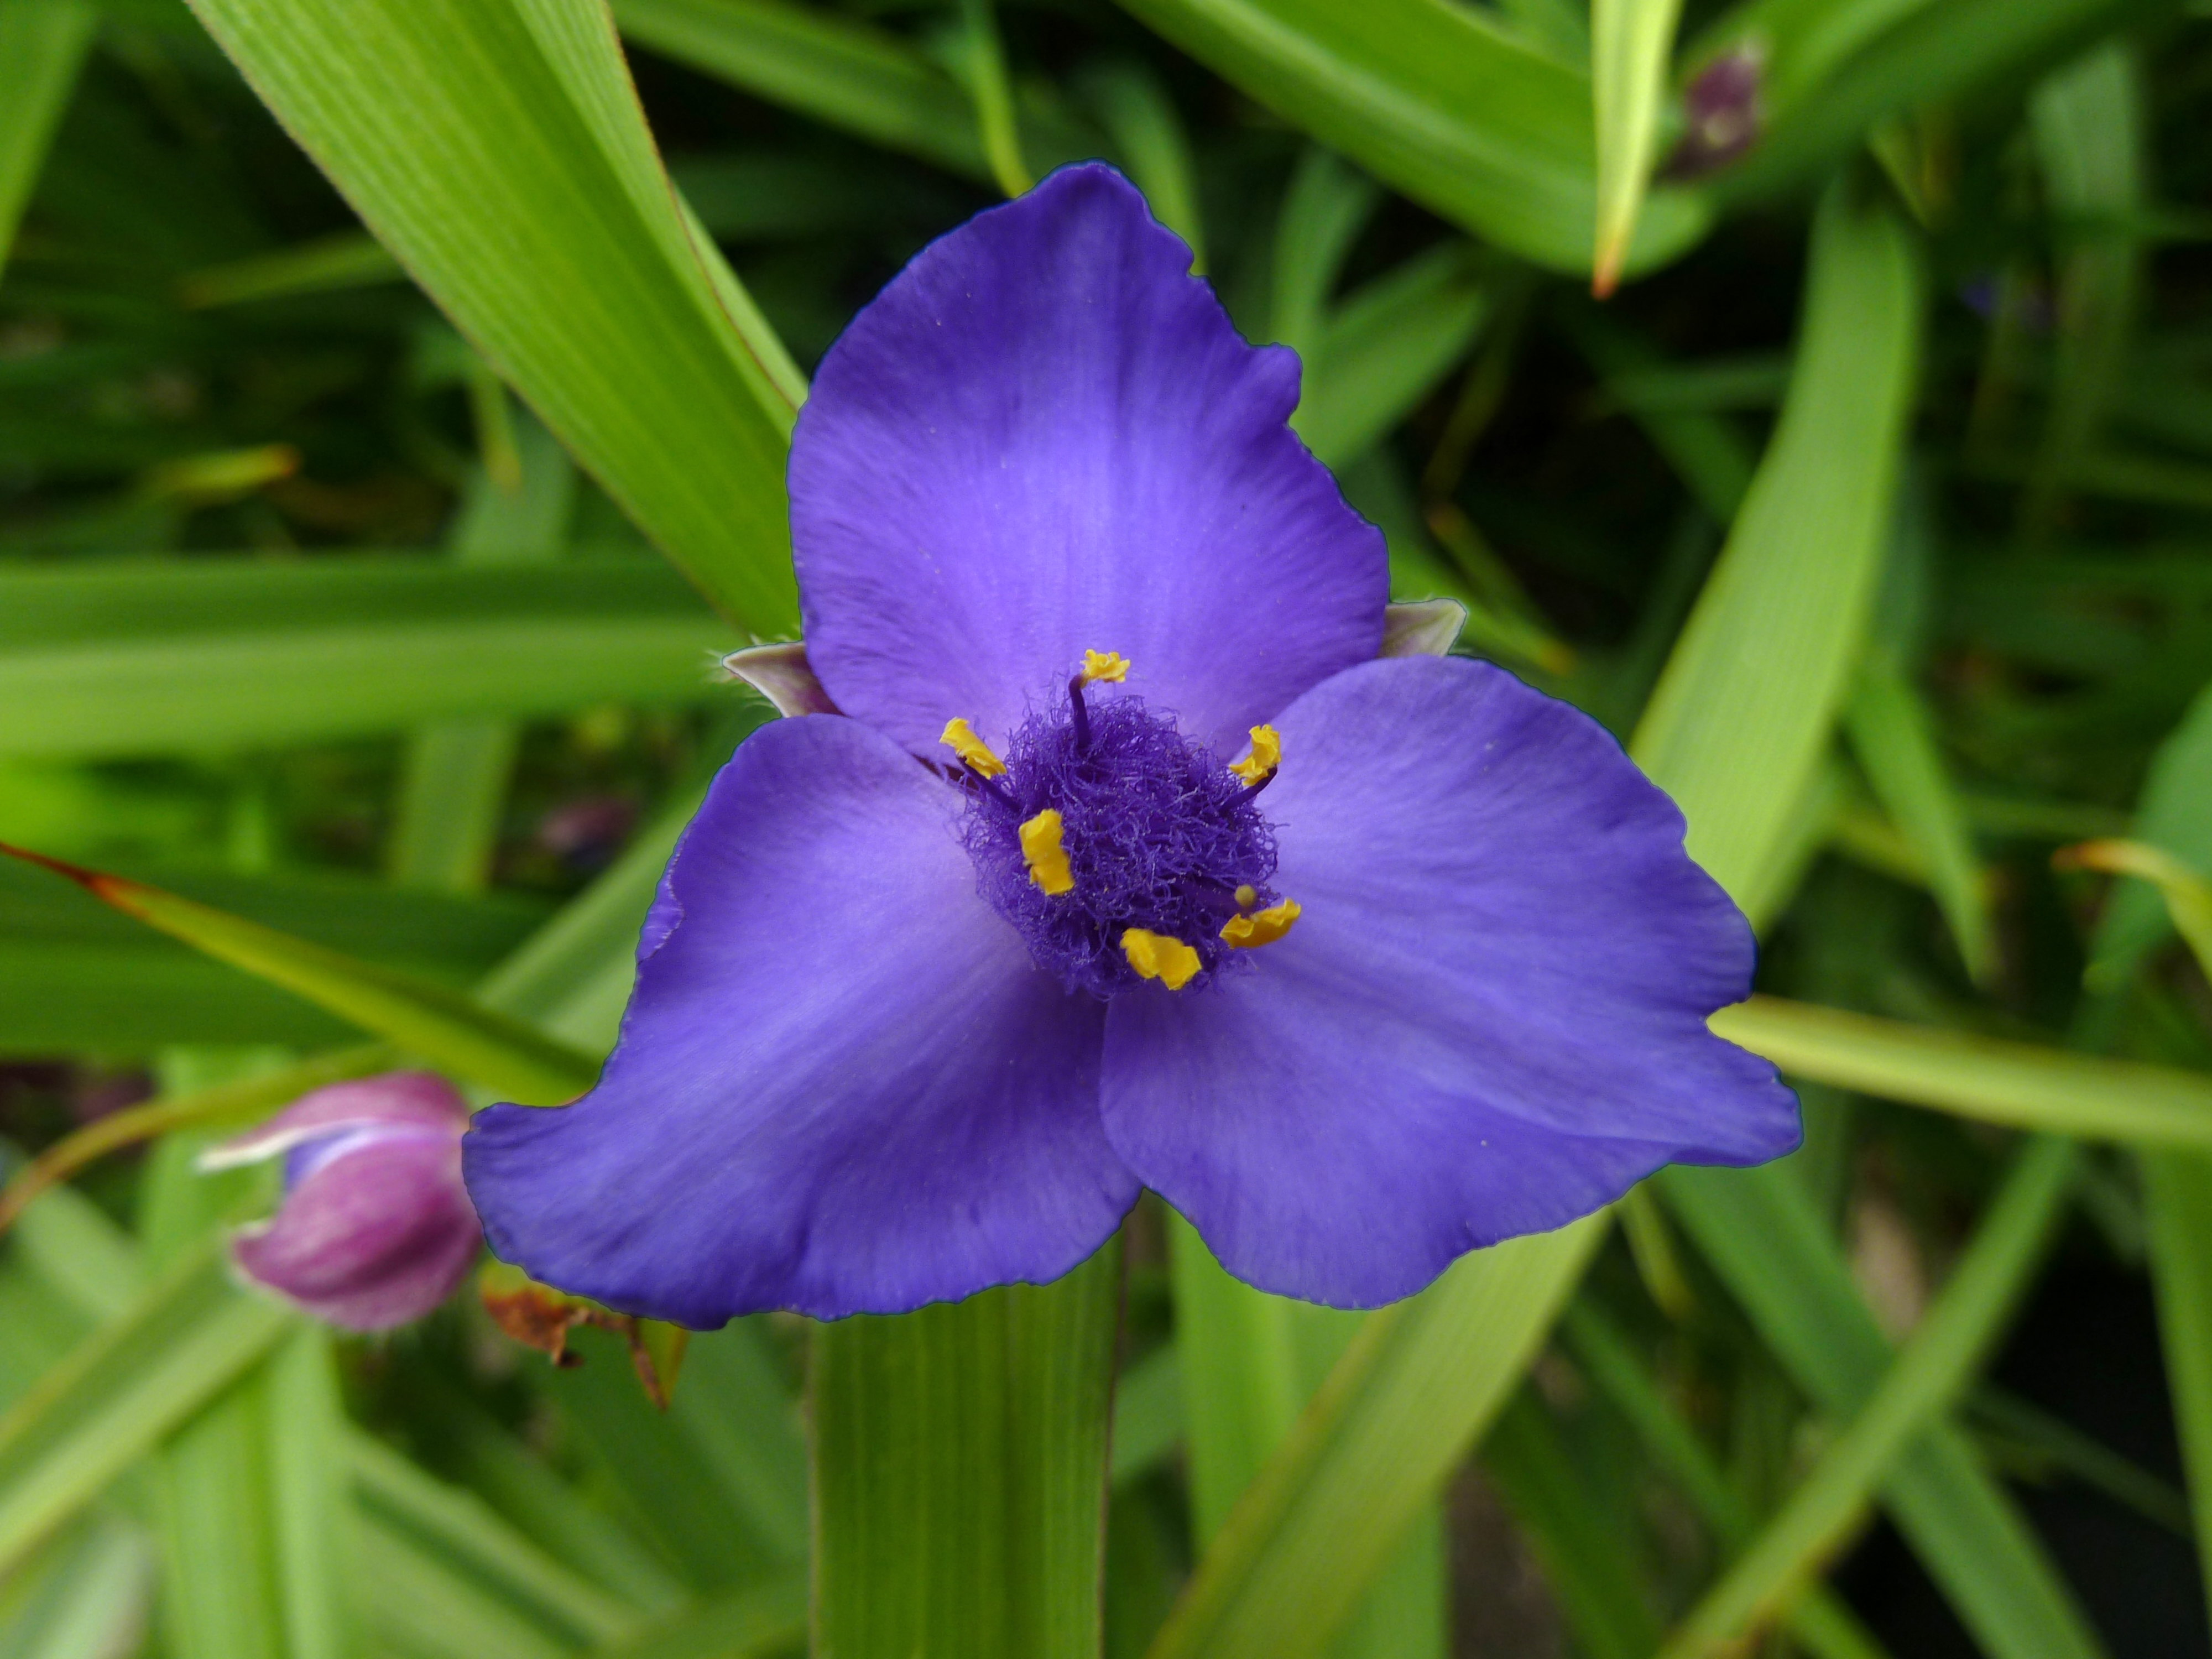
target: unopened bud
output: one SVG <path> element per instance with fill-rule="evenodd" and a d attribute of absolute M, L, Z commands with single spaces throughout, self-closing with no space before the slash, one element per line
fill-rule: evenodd
<path fill-rule="evenodd" d="M 1684 90 L 1686 130 L 1662 170 L 1668 178 L 1691 179 L 1716 170 L 1747 151 L 1760 135 L 1763 54 L 1755 44 L 1746 42 L 1711 59 L 1700 69 Z"/>
<path fill-rule="evenodd" d="M 481 1249 L 481 1229 L 461 1176 L 460 1140 L 468 1121 L 467 1106 L 444 1079 L 424 1073 L 398 1073 L 337 1085 L 310 1093 L 258 1127 L 204 1153 L 200 1167 L 213 1170 L 283 1158 L 283 1197 L 275 1215 L 233 1236 L 233 1257 L 241 1273 L 329 1324 L 359 1332 L 386 1329 L 422 1317 L 442 1302 L 465 1275 Z"/>

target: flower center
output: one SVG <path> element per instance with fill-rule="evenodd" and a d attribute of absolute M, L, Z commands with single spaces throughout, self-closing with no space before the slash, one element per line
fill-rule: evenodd
<path fill-rule="evenodd" d="M 1152 978 L 1176 991 L 1241 964 L 1244 951 L 1283 936 L 1298 912 L 1268 887 L 1277 863 L 1274 836 L 1257 802 L 1278 762 L 1280 747 L 1271 727 L 1255 728 L 1253 754 L 1231 766 L 1133 694 L 1085 695 L 1086 685 L 1124 680 L 1129 665 L 1117 656 L 1090 652 L 1063 699 L 1029 718 L 1012 735 L 1002 761 L 960 720 L 948 724 L 945 741 L 962 759 L 969 799 L 963 831 L 982 895 L 1024 937 L 1037 965 L 1073 988 L 1109 998 Z"/>

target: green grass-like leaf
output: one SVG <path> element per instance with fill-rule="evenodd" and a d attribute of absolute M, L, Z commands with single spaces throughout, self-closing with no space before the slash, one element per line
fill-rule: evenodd
<path fill-rule="evenodd" d="M 605 9 L 587 0 L 501 0 L 454 7 L 405 0 L 204 0 L 197 12 L 261 95 L 419 283 L 655 541 L 730 617 L 761 631 L 790 627 L 795 611 L 781 491 L 785 441 L 794 414 L 782 349 L 750 311 L 732 314 L 722 295 L 735 281 L 685 224 L 646 128 Z"/>

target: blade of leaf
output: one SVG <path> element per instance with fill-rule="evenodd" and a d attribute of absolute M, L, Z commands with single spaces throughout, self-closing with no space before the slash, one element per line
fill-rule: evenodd
<path fill-rule="evenodd" d="M 37 1576 L 30 1585 L 17 1579 L 5 1638 L 7 1659 L 105 1659 L 105 1656 L 136 1652 L 143 1640 L 154 1574 L 143 1529 L 120 1513 L 96 1515 L 73 1536 L 61 1538 L 43 1559 L 18 1571 Z"/>
<path fill-rule="evenodd" d="M 344 1477 L 359 1497 L 364 1522 L 389 1536 L 404 1537 L 471 1580 L 527 1608 L 540 1624 L 594 1644 L 617 1640 L 636 1632 L 644 1623 L 637 1612 L 581 1580 L 514 1532 L 472 1494 L 446 1485 L 368 1435 L 355 1431 L 330 1450 L 328 1469 Z"/>
<path fill-rule="evenodd" d="M 1592 288 L 1598 298 L 1608 296 L 1616 286 L 1650 179 L 1680 0 L 1593 0 L 1591 9 L 1591 72 L 1596 150 L 1596 215 Z"/>
<path fill-rule="evenodd" d="M 1934 1305 L 1863 1406 L 1778 1512 L 1680 1625 L 1661 1651 L 1662 1659 L 1688 1659 L 1726 1647 L 1775 1613 L 1844 1542 L 1875 1486 L 1913 1439 L 1944 1413 L 1970 1381 L 2019 1299 L 2060 1217 L 2076 1164 L 2075 1148 L 2063 1137 L 2041 1137 L 2022 1152 Z"/>
<path fill-rule="evenodd" d="M 504 1521 L 583 1582 L 609 1593 L 651 1618 L 665 1617 L 689 1598 L 674 1574 L 630 1528 L 622 1524 L 580 1484 L 572 1484 L 502 1426 L 455 1395 L 443 1403 L 441 1418 L 453 1436 L 459 1477 Z"/>
<path fill-rule="evenodd" d="M 561 714 L 602 702 L 696 702 L 716 694 L 713 660 L 732 644 L 731 631 L 662 567 L 632 556 L 580 558 L 530 573 L 485 567 L 447 567 L 420 558 L 351 556 L 276 564 L 253 559 L 103 562 L 94 569 L 39 568 L 0 572 L 0 692 L 12 714 L 0 732 L 0 755 L 98 757 L 210 752 L 397 731 L 431 720 Z"/>
<path fill-rule="evenodd" d="M 2142 1153 L 2146 1236 L 2166 1367 L 2204 1582 L 2212 1584 L 2212 1152 L 2160 1150 Z M 2155 890 L 2171 909 L 2203 973 L 2212 977 L 2212 896 L 2168 847 L 2212 844 L 2212 787 L 2207 784 L 2208 758 L 2212 758 L 2212 691 L 2207 691 L 2154 757 L 2138 819 L 2142 834 L 2158 836 L 2161 845 L 2135 849 L 2151 857 L 2140 874 L 2165 877 Z M 2140 916 L 2117 902 L 2107 907 L 2094 942 L 2090 984 L 2117 991 L 2157 938 Z"/>
<path fill-rule="evenodd" d="M 1817 1407 L 1832 1417 L 1846 1418 L 1862 1409 L 1889 1363 L 1889 1346 L 1856 1290 L 1847 1266 L 1796 1173 L 1783 1164 L 1737 1173 L 1676 1166 L 1657 1177 L 1662 1196 L 1747 1312 L 1773 1355 Z M 2027 1524 L 1961 1432 L 1947 1423 L 1930 1427 L 1892 1465 L 1883 1484 L 1883 1500 L 1899 1528 L 1976 1639 L 1996 1659 L 2094 1659 L 2102 1650 Z"/>
<path fill-rule="evenodd" d="M 1929 880 L 1971 977 L 1983 981 L 1995 965 L 1995 945 L 1985 884 L 1960 801 L 1936 742 L 1933 720 L 1918 691 L 1896 665 L 1876 654 L 1863 665 L 1845 710 L 1845 726 L 1875 794 L 1927 865 Z"/>
<path fill-rule="evenodd" d="M 428 726 L 411 735 L 403 763 L 398 802 L 387 856 L 392 878 L 400 884 L 465 893 L 485 886 L 519 735 L 512 722 L 483 720 Z M 513 489 L 502 488 L 481 471 L 472 482 L 453 538 L 453 557 L 462 563 L 525 566 L 550 560 L 562 538 L 574 496 L 574 474 L 566 456 L 543 428 L 526 419 L 517 435 L 520 476 Z"/>
<path fill-rule="evenodd" d="M 0 1570 L 19 1560 L 31 1547 L 98 1495 L 111 1480 L 270 1352 L 295 1323 L 286 1310 L 236 1290 L 213 1239 L 154 1281 L 128 1310 L 93 1334 L 0 1421 Z"/>
<path fill-rule="evenodd" d="M 2212 686 L 2197 695 L 2184 720 L 2154 756 L 2132 836 L 2197 869 L 2212 869 L 2212 813 L 2203 804 L 2212 799 Z M 2125 984 L 2146 953 L 2168 937 L 2172 921 L 2155 888 L 2147 881 L 2124 880 L 2117 884 L 2094 939 L 2087 981 L 2092 988 L 2112 991 Z"/>
<path fill-rule="evenodd" d="M 1360 1316 L 1267 1294 L 1237 1281 L 1218 1265 L 1194 1228 L 1172 1212 L 1169 1223 L 1170 1258 L 1178 1333 L 1176 1354 L 1184 1386 L 1182 1415 L 1188 1449 L 1194 1540 L 1203 1548 L 1217 1536 L 1240 1498 L 1288 1432 L 1362 1325 Z M 1424 1613 L 1441 1613 L 1443 1589 L 1432 1525 L 1412 1534 L 1384 1567 L 1330 1651 L 1339 1659 L 1373 1654 L 1380 1659 L 1440 1648 L 1444 1636 L 1438 1619 L 1422 1627 Z"/>
<path fill-rule="evenodd" d="M 769 1659 L 769 1656 L 796 1655 L 805 1650 L 807 1620 L 807 1583 L 803 1575 L 795 1574 L 759 1583 L 709 1601 L 632 1639 L 596 1650 L 605 1659 Z"/>
<path fill-rule="evenodd" d="M 1170 1343 L 1122 1370 L 1115 1384 L 1110 1442 L 1109 1484 L 1117 1487 L 1167 1460 L 1184 1435 L 1184 1391 L 1176 1348 Z"/>
<path fill-rule="evenodd" d="M 342 1446 L 348 1430 L 330 1333 L 319 1326 L 303 1325 L 279 1347 L 267 1365 L 267 1455 L 271 1515 L 286 1659 L 346 1659 L 355 1650 L 356 1609 L 349 1567 L 354 1547 L 353 1498 L 344 1478 Z"/>
<path fill-rule="evenodd" d="M 764 1316 L 733 1322 L 720 1332 L 694 1335 L 684 1365 L 684 1383 L 675 1397 L 669 1416 L 701 1449 L 705 1462 L 769 1547 L 788 1563 L 805 1563 L 809 1529 L 806 1451 L 799 1409 L 775 1364 Z"/>
<path fill-rule="evenodd" d="M 2147 1243 L 2158 1308 L 2162 1346 L 2193 1516 L 2200 1571 L 2212 1583 L 2212 1154 L 2159 1152 L 2142 1155 Z"/>
<path fill-rule="evenodd" d="M 1329 298 L 1354 242 L 1382 204 L 1382 193 L 1373 180 L 1328 149 L 1314 144 L 1301 153 L 1278 215 L 1273 244 L 1272 289 L 1267 327 L 1270 335 L 1310 362 L 1319 346 Z"/>
<path fill-rule="evenodd" d="M 1562 1320 L 1562 1332 L 1571 1351 L 1595 1386 L 1627 1418 L 1655 1462 L 1674 1476 L 1679 1488 L 1712 1532 L 1729 1547 L 1741 1551 L 1757 1527 L 1753 1511 L 1692 1431 L 1671 1407 L 1634 1350 L 1586 1296 L 1570 1304 Z M 1792 1636 L 1821 1659 L 1884 1659 L 1881 1646 L 1832 1590 L 1814 1584 L 1787 1607 L 1783 1617 Z"/>
<path fill-rule="evenodd" d="M 816 1525 L 814 1644 L 848 1659 L 908 1659 L 915 1653 L 955 1652 L 977 1659 L 1094 1659 L 1100 1648 L 1100 1576 L 1112 1352 L 1119 1304 L 1119 1238 L 1054 1285 L 1010 1286 L 897 1317 L 858 1316 L 815 1328 L 811 1382 Z"/>
<path fill-rule="evenodd" d="M 1024 159 L 1004 50 L 991 0 L 960 0 L 969 90 L 985 153 L 995 182 L 1009 198 L 1031 189 L 1035 179 Z"/>
<path fill-rule="evenodd" d="M 1804 32 L 1823 56 L 1801 76 L 1788 66 L 1793 40 L 1759 33 L 1748 9 L 1731 15 L 1703 33 L 1691 57 L 1698 63 L 1752 39 L 1771 51 L 1778 77 L 1771 125 L 1744 158 L 1707 181 L 1711 196 L 1726 204 L 1771 197 L 1819 177 L 1860 146 L 1869 131 L 1898 112 L 1933 105 L 2053 65 L 2103 38 L 2172 10 L 2172 0 L 1960 0 L 1912 5 L 1890 21 L 1891 7 L 1877 0 L 1870 7 L 1818 5 L 1804 8 Z M 1861 43 L 1838 40 L 1850 48 L 1829 60 L 1819 40 L 1837 14 L 1866 9 L 1882 24 Z"/>
<path fill-rule="evenodd" d="M 266 1364 L 253 1367 L 168 1439 L 154 1461 L 164 1572 L 161 1599 L 164 1649 L 183 1659 L 287 1659 L 289 1636 L 274 1518 L 268 1456 L 272 1425 Z M 319 1659 L 331 1650 L 325 1647 L 307 1650 Z"/>
<path fill-rule="evenodd" d="M 1412 1523 L 1510 1393 L 1604 1232 L 1601 1215 L 1550 1234 L 1517 1239 L 1463 1258 L 1422 1295 L 1371 1316 L 1225 1524 L 1149 1652 L 1151 1658 L 1285 1659 L 1325 1652 Z"/>
<path fill-rule="evenodd" d="M 1637 732 L 1631 752 L 1685 809 L 1691 855 L 1729 888 L 1751 878 L 1820 763 L 1847 691 L 1888 541 L 1904 427 L 1916 380 L 1922 301 L 1918 258 L 1903 226 L 1879 203 L 1854 204 L 1847 180 L 1837 183 L 1820 209 L 1796 362 L 1778 426 L 1718 561 Z M 1711 741 L 1717 710 L 1741 726 L 1732 744 Z"/>
<path fill-rule="evenodd" d="M 743 1431 L 761 1442 L 753 1457 L 732 1457 L 733 1425 L 720 1421 L 726 1413 L 762 1401 L 741 1389 L 734 1400 L 723 1392 L 728 1379 L 711 1350 L 727 1337 L 702 1334 L 698 1345 L 706 1358 L 704 1389 L 678 1389 L 670 1411 L 654 1409 L 637 1385 L 629 1358 L 614 1340 L 581 1331 L 571 1346 L 584 1364 L 544 1379 L 544 1394 L 592 1449 L 604 1488 L 611 1491 L 631 1531 L 653 1543 L 696 1589 L 721 1591 L 803 1558 L 803 1544 L 793 1537 L 792 1458 L 803 1471 L 804 1450 L 787 1401 L 777 1397 L 757 1421 L 747 1419 Z M 743 1343 L 751 1332 L 729 1334 Z"/>
<path fill-rule="evenodd" d="M 374 1649 L 426 1659 L 567 1659 L 579 1650 L 573 1636 L 547 1625 L 427 1544 L 369 1510 L 363 1513 L 356 1566 Z"/>
<path fill-rule="evenodd" d="M 1594 1659 L 1641 1659 L 1653 1651 L 1662 1633 L 1658 1621 L 1644 1600 L 1632 1565 L 1572 1468 L 1553 1425 L 1524 1386 L 1500 1414 L 1484 1442 L 1481 1465 L 1529 1541 L 1581 1650 Z"/>
<path fill-rule="evenodd" d="M 2200 1073 L 1901 1022 L 1761 995 L 1715 1014 L 1711 1028 L 1731 1041 L 1765 1055 L 1787 1074 L 2014 1127 L 2148 1146 L 2206 1150 L 2212 1139 L 2212 1079 Z"/>
<path fill-rule="evenodd" d="M 1294 425 L 1316 457 L 1331 465 L 1352 459 L 1398 424 L 1466 355 L 1490 316 L 1490 297 L 1465 246 L 1445 244 L 1409 260 L 1352 293 L 1328 318 L 1309 362 L 1309 373 Z"/>
<path fill-rule="evenodd" d="M 73 88 L 99 19 L 98 8 L 72 0 L 7 0 L 0 5 L 0 270 L 3 270 L 21 215 L 36 183 L 54 131 Z"/>
<path fill-rule="evenodd" d="M 957 80 L 897 36 L 854 18 L 772 0 L 615 0 L 614 12 L 624 35 L 676 60 L 889 149 L 911 154 L 972 178 L 988 179 L 990 168 L 970 103 Z"/>
<path fill-rule="evenodd" d="M 1587 76 L 1478 9 L 1437 0 L 1382 0 L 1352 7 L 1331 0 L 1122 0 L 1139 21 L 1315 138 L 1355 161 L 1377 178 L 1470 232 L 1563 273 L 1587 270 L 1596 200 L 1591 98 Z M 1627 272 L 1652 267 L 1680 253 L 1705 231 L 1707 213 L 1701 198 L 1677 186 L 1652 191 L 1623 264 Z"/>
<path fill-rule="evenodd" d="M 264 100 L 420 283 L 649 535 L 728 616 L 760 632 L 787 629 L 796 620 L 781 494 L 785 446 L 795 410 L 768 366 L 781 348 L 760 336 L 757 314 L 732 318 L 718 295 L 719 258 L 695 244 L 658 160 L 605 9 L 589 0 L 498 0 L 455 8 L 379 0 L 200 0 L 196 12 Z"/>
<path fill-rule="evenodd" d="M 2031 533 L 2047 532 L 2068 479 L 2085 454 L 2094 448 L 2128 362 L 2145 251 L 2137 238 L 2107 231 L 2076 236 L 2060 264 L 2055 373 L 2043 437 L 2021 507 L 2022 523 Z M 2124 221 L 2142 212 L 2149 192 L 2143 91 L 2133 51 L 2124 40 L 2109 39 L 2084 58 L 2045 81 L 2031 100 L 2031 123 L 2049 206 L 2059 221 Z"/>
<path fill-rule="evenodd" d="M 599 1070 L 595 1060 L 508 1017 L 494 1012 L 461 994 L 347 957 L 140 883 L 66 864 L 0 845 L 0 851 L 42 866 L 78 884 L 102 901 L 208 953 L 270 981 L 404 1048 L 526 1103 L 553 1104 L 573 1098 L 592 1085 Z"/>
<path fill-rule="evenodd" d="M 1716 525 L 1731 523 L 1749 489 L 1754 462 L 1747 442 L 1723 415 L 1708 410 L 1658 407 L 1626 397 L 1622 402 Z M 1585 305 L 1561 310 L 1561 324 L 1571 340 L 1607 380 L 1616 383 L 1656 370 L 1663 363 L 1656 350 L 1599 307 Z"/>

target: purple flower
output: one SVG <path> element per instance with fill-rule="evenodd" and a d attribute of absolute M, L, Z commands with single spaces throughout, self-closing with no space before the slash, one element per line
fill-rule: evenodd
<path fill-rule="evenodd" d="M 1765 53 L 1755 41 L 1745 41 L 1707 61 L 1683 91 L 1684 132 L 1661 172 L 1669 179 L 1694 179 L 1717 170 L 1747 152 L 1758 140 L 1762 125 L 1761 88 Z"/>
<path fill-rule="evenodd" d="M 1299 389 L 1294 354 L 1248 346 L 1126 181 L 1096 165 L 1070 168 L 927 247 L 857 319 L 824 360 L 793 438 L 789 490 L 806 642 L 732 660 L 791 711 L 739 748 L 677 850 L 647 920 L 622 1037 L 597 1088 L 566 1109 L 490 1109 L 465 1140 L 467 1179 L 495 1252 L 544 1280 L 635 1313 L 708 1327 L 748 1310 L 890 1311 L 1067 1271 L 1111 1233 L 1143 1184 L 1189 1216 L 1230 1271 L 1263 1288 L 1342 1305 L 1376 1305 L 1418 1290 L 1464 1250 L 1588 1213 L 1668 1159 L 1750 1164 L 1796 1144 L 1795 1103 L 1765 1062 L 1711 1036 L 1706 1016 L 1747 994 L 1753 946 L 1742 916 L 1682 850 L 1682 817 L 1595 724 L 1485 664 L 1429 656 L 1385 656 L 1386 551 L 1285 425 Z"/>
<path fill-rule="evenodd" d="M 398 1073 L 329 1086 L 308 1094 L 258 1128 L 212 1149 L 200 1159 L 203 1169 L 222 1169 L 283 1156 L 284 1196 L 276 1216 L 234 1236 L 233 1258 L 243 1274 L 331 1324 L 358 1332 L 384 1329 L 421 1318 L 449 1296 L 477 1258 L 483 1236 L 461 1179 L 460 1139 L 467 1122 L 467 1106 L 442 1079 L 421 1073 Z"/>

